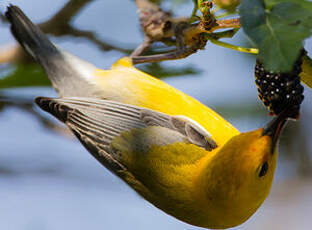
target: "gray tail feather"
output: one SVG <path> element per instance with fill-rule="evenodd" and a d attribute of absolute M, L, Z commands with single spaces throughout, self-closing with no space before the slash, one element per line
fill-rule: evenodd
<path fill-rule="evenodd" d="M 5 16 L 11 24 L 11 30 L 13 35 L 24 49 L 24 50 L 38 61 L 45 71 L 51 81 L 53 86 L 60 96 L 89 96 L 94 94 L 93 89 L 83 76 L 95 69 L 93 65 L 84 61 L 57 48 L 39 28 L 31 22 L 29 18 L 25 15 L 19 7 L 12 5 L 8 6 Z M 83 67 L 83 73 L 76 70 L 76 66 L 80 67 L 80 71 Z M 82 85 L 86 90 L 82 93 L 81 89 Z"/>
<path fill-rule="evenodd" d="M 13 5 L 9 5 L 5 14 L 8 20 L 11 24 L 11 31 L 13 35 L 25 50 L 29 54 L 41 63 L 41 62 L 45 62 L 46 57 L 49 57 L 60 54 L 59 50 L 58 50 L 41 30 L 37 26 L 33 24 L 27 16 L 21 11 L 19 7 Z"/>

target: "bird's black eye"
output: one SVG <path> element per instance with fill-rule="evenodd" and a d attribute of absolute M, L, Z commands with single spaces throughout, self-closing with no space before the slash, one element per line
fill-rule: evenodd
<path fill-rule="evenodd" d="M 261 177 L 265 176 L 268 170 L 268 164 L 266 161 L 264 164 L 263 162 L 263 166 L 262 164 L 259 174 L 259 177 Z"/>

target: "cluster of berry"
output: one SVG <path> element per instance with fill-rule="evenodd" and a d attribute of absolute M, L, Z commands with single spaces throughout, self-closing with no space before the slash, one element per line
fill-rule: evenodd
<path fill-rule="evenodd" d="M 301 73 L 302 57 L 307 54 L 303 48 L 298 58 L 293 67 L 292 71 L 285 73 L 274 72 L 265 70 L 260 60 L 257 60 L 255 68 L 255 81 L 258 88 L 259 97 L 262 101 L 264 105 L 268 107 L 271 115 L 278 115 L 286 109 L 288 110 L 288 115 L 290 118 L 297 119 L 299 116 L 300 105 L 304 98 L 303 93 L 304 89 L 301 83 L 299 75 Z"/>

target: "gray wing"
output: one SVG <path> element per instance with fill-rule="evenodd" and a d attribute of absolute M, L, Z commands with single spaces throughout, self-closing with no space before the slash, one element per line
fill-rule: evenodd
<path fill-rule="evenodd" d="M 78 138 L 91 153 L 102 163 L 109 168 L 113 165 L 113 171 L 124 168 L 110 154 L 110 145 L 113 140 L 123 132 L 135 129 L 145 128 L 149 126 L 159 126 L 168 129 L 168 133 L 181 139 L 181 136 L 190 143 L 201 147 L 207 150 L 211 150 L 217 147 L 215 142 L 207 131 L 196 122 L 184 116 L 171 116 L 166 114 L 143 108 L 107 100 L 94 99 L 88 98 L 63 98 L 57 99 L 38 97 L 36 102 L 42 109 L 50 113 L 69 126 Z M 172 140 L 174 140 L 174 137 L 166 137 Z"/>

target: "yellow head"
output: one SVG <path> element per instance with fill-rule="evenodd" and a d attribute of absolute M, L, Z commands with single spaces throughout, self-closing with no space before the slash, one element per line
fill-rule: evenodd
<path fill-rule="evenodd" d="M 205 167 L 202 171 L 197 181 L 198 187 L 201 186 L 199 197 L 199 201 L 205 210 L 207 225 L 202 227 L 217 228 L 229 228 L 240 224 L 247 220 L 259 207 L 268 195 L 272 184 L 277 158 L 276 143 L 281 130 L 287 119 L 278 117 L 269 124 L 266 128 L 262 128 L 257 130 L 240 134 L 234 137 L 229 141 L 210 159 L 205 162 Z M 214 222 L 214 226 L 210 225 Z"/>

